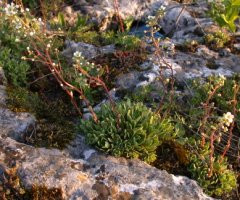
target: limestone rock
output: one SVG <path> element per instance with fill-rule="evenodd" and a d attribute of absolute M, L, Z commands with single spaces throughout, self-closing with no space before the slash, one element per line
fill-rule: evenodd
<path fill-rule="evenodd" d="M 77 43 L 73 41 L 66 40 L 65 42 L 66 46 L 65 50 L 61 53 L 68 58 L 72 58 L 74 53 L 74 52 L 78 51 L 81 52 L 83 57 L 88 60 L 91 59 L 92 59 L 100 55 L 107 54 L 115 52 L 115 46 L 113 45 L 109 45 L 101 47 L 97 47 L 93 45 L 82 42 L 79 42 Z"/>
<path fill-rule="evenodd" d="M 80 6 L 79 7 L 79 11 L 80 13 L 88 15 L 90 17 L 91 21 L 95 22 L 100 28 L 101 30 L 105 30 L 109 28 L 113 19 L 113 18 L 116 13 L 115 1 L 103 0 L 102 1 L 96 0 L 88 1 L 86 5 L 82 4 L 82 1 L 76 0 L 75 0 L 75 4 Z M 119 1 L 118 7 L 119 13 L 123 20 L 126 19 L 130 17 L 134 17 L 135 20 L 144 20 L 147 16 L 152 15 L 153 15 L 156 10 L 160 8 L 161 5 L 168 5 L 170 1 L 160 0 L 147 0 L 149 1 L 141 0 L 119 0 L 118 3 Z"/>

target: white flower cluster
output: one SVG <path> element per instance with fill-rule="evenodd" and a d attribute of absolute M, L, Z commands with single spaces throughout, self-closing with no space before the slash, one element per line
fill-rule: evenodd
<path fill-rule="evenodd" d="M 82 56 L 82 52 L 78 51 L 74 52 L 73 56 L 73 60 L 77 63 L 79 63 L 81 65 L 87 66 L 93 69 L 95 66 L 95 64 L 93 63 L 91 63 L 85 60 L 86 59 Z"/>
<path fill-rule="evenodd" d="M 3 5 L 3 10 L 2 8 L 3 15 L 3 19 L 9 22 L 10 22 L 11 26 L 14 30 L 15 31 L 13 32 L 18 34 L 18 36 L 16 36 L 16 42 L 19 42 L 21 37 L 26 37 L 30 36 L 31 37 L 35 35 L 37 30 L 41 29 L 39 28 L 45 23 L 43 23 L 41 18 L 35 19 L 37 18 L 31 17 L 33 18 L 29 18 L 32 15 L 26 14 L 30 11 L 29 8 L 27 8 L 25 9 L 13 3 L 9 4 L 7 4 Z M 24 18 L 24 16 L 28 18 L 28 20 L 25 21 L 23 18 Z M 20 14 L 21 16 L 21 17 L 19 16 Z M 1 6 L 1 1 L 0 4 Z M 1 12 L 1 8 L 0 10 Z"/>
<path fill-rule="evenodd" d="M 159 9 L 159 11 L 165 11 L 166 9 L 167 8 L 163 5 L 161 5 Z"/>
<path fill-rule="evenodd" d="M 221 127 L 224 131 L 225 132 L 229 131 L 228 130 L 229 125 L 230 126 L 234 119 L 234 115 L 230 112 L 226 112 L 228 113 L 224 113 L 222 117 L 220 117 L 219 122 L 220 120 Z"/>
<path fill-rule="evenodd" d="M 151 27 L 158 26 L 158 20 L 164 16 L 165 14 L 166 7 L 162 5 L 157 11 L 156 10 L 155 16 L 148 16 L 147 19 L 147 26 Z"/>
<path fill-rule="evenodd" d="M 219 85 L 222 86 L 224 85 L 226 78 L 225 76 L 220 74 L 218 80 Z"/>
<path fill-rule="evenodd" d="M 231 126 L 229 125 L 233 122 L 234 116 L 234 114 L 233 116 L 231 112 L 226 112 L 228 113 L 225 113 L 221 119 L 221 121 L 227 126 Z"/>
<path fill-rule="evenodd" d="M 72 58 L 75 64 L 73 66 L 77 68 L 79 68 L 79 67 L 86 71 L 86 72 L 90 74 L 88 75 L 96 76 L 98 73 L 100 69 L 93 63 L 88 62 L 82 55 L 82 52 L 78 51 L 74 52 L 74 53 Z M 78 75 L 82 77 L 83 75 L 80 71 Z"/>
<path fill-rule="evenodd" d="M 78 51 L 74 52 L 73 56 L 76 58 L 81 58 L 82 57 L 82 53 Z"/>
<path fill-rule="evenodd" d="M 78 51 L 75 51 L 73 55 L 73 58 L 72 58 L 75 62 L 79 63 L 81 59 L 83 59 L 82 53 Z"/>
<path fill-rule="evenodd" d="M 5 8 L 4 9 L 6 15 L 8 16 L 12 16 L 17 14 L 19 6 L 14 4 L 15 3 L 10 3 L 12 4 L 7 4 Z"/>

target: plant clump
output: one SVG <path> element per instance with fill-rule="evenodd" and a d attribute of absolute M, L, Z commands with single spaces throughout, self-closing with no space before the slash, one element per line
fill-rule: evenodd
<path fill-rule="evenodd" d="M 221 31 L 217 31 L 217 32 L 206 34 L 204 37 L 204 43 L 208 45 L 210 48 L 215 49 L 223 48 L 225 44 L 229 42 L 230 41 L 230 37 L 228 33 L 225 33 Z"/>
<path fill-rule="evenodd" d="M 91 119 L 87 121 L 81 120 L 79 127 L 81 131 L 85 134 L 88 144 L 92 145 L 103 151 L 104 151 L 114 156 L 123 156 L 127 158 L 138 158 L 150 163 L 156 159 L 156 148 L 161 145 L 163 141 L 170 140 L 173 136 L 174 127 L 171 123 L 171 119 L 162 119 L 148 108 L 141 103 L 131 103 L 130 100 L 116 104 L 115 113 L 110 105 L 103 105 L 101 109 L 97 114 L 99 122 L 96 123 Z"/>
<path fill-rule="evenodd" d="M 210 195 L 220 196 L 224 194 L 229 193 L 234 189 L 237 187 L 237 182 L 236 175 L 233 170 L 229 169 L 229 165 L 226 159 L 225 158 L 222 162 L 219 156 L 215 156 L 213 159 L 213 172 L 211 176 L 209 176 L 209 164 L 210 160 L 209 160 L 211 152 L 210 148 L 210 144 L 208 143 L 209 144 L 205 144 L 204 148 L 199 148 L 198 154 L 194 153 L 191 154 L 190 159 L 190 163 L 188 167 L 188 171 L 190 172 L 193 179 L 195 179 L 204 190 L 206 192 Z M 199 146 L 199 143 L 194 145 Z"/>

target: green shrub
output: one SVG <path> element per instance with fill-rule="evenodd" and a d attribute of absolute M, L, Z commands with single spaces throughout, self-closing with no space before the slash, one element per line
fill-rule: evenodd
<path fill-rule="evenodd" d="M 213 174 L 210 178 L 208 175 L 209 171 L 209 164 L 210 152 L 209 144 L 205 144 L 204 148 L 199 148 L 199 149 L 198 153 L 192 153 L 190 157 L 190 164 L 188 168 L 189 172 L 191 172 L 192 178 L 196 180 L 199 184 L 205 191 L 207 193 L 210 195 L 215 195 L 219 196 L 225 193 L 229 193 L 230 192 L 237 187 L 237 181 L 235 173 L 232 170 L 228 169 L 228 164 L 226 160 L 226 159 L 221 162 L 219 157 L 213 157 Z M 196 144 L 197 147 L 200 144 Z"/>
<path fill-rule="evenodd" d="M 12 50 L 6 47 L 2 48 L 0 48 L 0 66 L 4 69 L 6 76 L 11 83 L 12 84 L 15 86 L 25 86 L 25 85 L 27 81 L 27 73 L 30 68 L 30 65 L 25 61 L 21 60 L 21 56 L 18 55 L 19 52 L 15 52 L 15 50 Z"/>
<path fill-rule="evenodd" d="M 165 140 L 170 140 L 173 136 L 173 132 L 174 128 L 169 119 L 161 119 L 158 115 L 154 113 L 148 108 L 141 103 L 132 103 L 128 101 L 116 104 L 116 110 L 119 114 L 119 128 L 118 125 L 116 114 L 112 109 L 110 105 L 103 105 L 100 111 L 97 113 L 99 121 L 100 122 L 96 123 L 91 119 L 87 121 L 81 120 L 79 128 L 85 134 L 87 143 L 91 145 L 95 146 L 99 149 L 104 151 L 114 156 L 123 156 L 129 158 L 139 158 L 149 163 L 153 162 L 156 158 L 156 148 Z"/>

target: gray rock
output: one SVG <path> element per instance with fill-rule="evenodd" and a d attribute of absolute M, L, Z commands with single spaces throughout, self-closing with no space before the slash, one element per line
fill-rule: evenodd
<path fill-rule="evenodd" d="M 20 141 L 24 139 L 25 138 L 25 134 L 24 133 L 28 128 L 33 127 L 36 121 L 35 117 L 28 113 L 15 113 L 6 108 L 1 108 L 0 106 L 0 128 L 1 132 L 0 135 L 4 137 L 10 137 L 16 140 Z"/>
<path fill-rule="evenodd" d="M 194 25 L 196 25 L 196 22 L 194 18 L 185 10 L 180 6 L 177 7 L 175 6 L 171 7 L 169 7 L 168 6 L 167 11 L 160 24 L 162 28 L 166 34 L 170 34 L 177 31 L 182 30 L 187 27 L 191 27 Z"/>
<path fill-rule="evenodd" d="M 65 57 L 70 58 L 72 58 L 74 53 L 77 51 L 81 52 L 83 57 L 88 60 L 91 59 L 92 59 L 100 55 L 112 53 L 116 52 L 115 51 L 115 46 L 113 45 L 109 45 L 101 47 L 97 47 L 93 45 L 81 42 L 75 43 L 77 42 L 66 40 L 65 42 L 66 46 L 65 51 L 64 49 L 62 53 Z"/>
<path fill-rule="evenodd" d="M 93 22 L 97 24 L 100 28 L 100 30 L 104 30 L 108 29 L 111 25 L 113 17 L 116 13 L 115 6 L 115 1 L 103 0 L 102 1 L 96 0 L 88 1 L 86 5 L 86 3 L 82 4 L 82 2 L 78 0 L 75 0 L 75 4 L 80 6 L 79 7 L 79 11 L 80 13 L 88 15 Z M 170 1 L 158 0 L 147 0 L 149 1 L 141 0 L 119 0 L 119 13 L 123 20 L 127 18 L 132 17 L 136 20 L 144 20 L 147 16 L 152 15 L 153 15 L 156 10 L 162 5 L 168 5 Z"/>
<path fill-rule="evenodd" d="M 81 52 L 83 57 L 87 59 L 91 59 L 95 57 L 100 53 L 97 47 L 93 45 L 81 42 L 76 43 L 73 41 L 66 40 L 65 42 L 66 46 L 66 49 L 61 53 L 65 56 L 69 58 L 72 58 L 74 53 L 77 51 Z"/>
<path fill-rule="evenodd" d="M 7 96 L 6 91 L 6 86 L 2 85 L 0 85 L 0 107 L 6 106 L 6 100 Z"/>
<path fill-rule="evenodd" d="M 238 50 L 239 52 L 240 50 L 240 43 L 236 43 L 235 45 L 234 43 L 234 48 Z"/>
<path fill-rule="evenodd" d="M 153 54 L 148 56 L 148 60 L 146 61 L 140 66 L 142 70 L 146 70 L 142 73 L 144 77 L 155 74 L 157 78 L 159 76 L 159 72 L 161 69 L 161 74 L 166 78 L 173 74 L 177 79 L 179 81 L 201 77 L 203 78 L 212 75 L 217 75 L 221 74 L 230 77 L 235 73 L 239 73 L 240 69 L 239 66 L 240 60 L 239 56 L 229 53 L 228 56 L 219 56 L 219 53 L 216 52 L 209 49 L 205 45 L 201 45 L 197 48 L 196 53 L 175 51 L 173 56 L 167 54 L 163 56 L 160 60 Z M 146 82 L 139 82 L 137 83 L 139 86 L 148 84 L 148 83 L 152 82 L 153 78 L 149 78 L 150 81 Z M 213 69 L 208 65 L 214 65 Z M 121 76 L 124 77 L 124 75 Z"/>
<path fill-rule="evenodd" d="M 30 127 L 34 127 L 36 120 L 34 116 L 28 113 L 15 113 L 7 109 L 6 100 L 7 99 L 6 84 L 7 82 L 2 68 L 0 68 L 0 136 L 3 137 L 10 137 L 16 140 L 23 140 L 25 136 L 23 133 Z"/>
<path fill-rule="evenodd" d="M 148 16 L 155 15 L 157 10 L 162 6 L 166 6 L 166 13 L 162 20 L 160 20 L 159 24 L 162 29 L 168 36 L 173 38 L 177 41 L 184 41 L 188 38 L 189 39 L 198 39 L 203 36 L 204 32 L 203 28 L 212 24 L 212 21 L 206 17 L 207 4 L 202 1 L 196 1 L 197 4 L 193 4 L 182 9 L 184 7 L 175 1 L 167 0 L 150 0 L 146 1 L 142 0 L 118 0 L 118 11 L 123 21 L 124 20 L 131 17 L 135 20 L 140 21 L 146 21 Z M 76 0 L 75 2 L 79 7 L 79 13 L 85 14 L 89 16 L 91 21 L 95 23 L 100 29 L 102 31 L 109 29 L 110 27 L 113 28 L 114 24 L 116 25 L 114 17 L 116 14 L 116 8 L 115 1 L 104 0 L 100 1 L 96 0 L 90 1 L 89 2 Z"/>
<path fill-rule="evenodd" d="M 221 49 L 219 52 L 219 56 L 223 57 L 227 57 L 231 56 L 231 49 L 227 48 L 223 48 L 225 49 Z"/>
<path fill-rule="evenodd" d="M 130 90 L 136 87 L 136 86 L 140 81 L 139 82 L 139 77 L 140 77 L 142 73 L 141 72 L 133 71 L 132 72 L 125 74 L 120 75 L 117 77 L 116 84 L 117 88 L 124 89 L 130 89 Z"/>
<path fill-rule="evenodd" d="M 212 58 L 217 59 L 218 57 L 218 53 L 215 52 L 211 50 L 204 45 L 199 45 L 196 51 L 196 55 L 205 59 L 210 59 Z"/>

